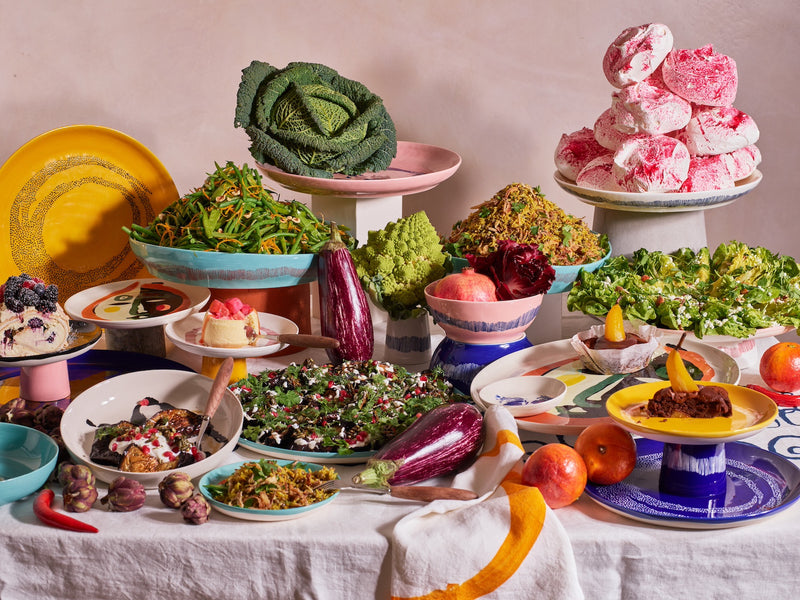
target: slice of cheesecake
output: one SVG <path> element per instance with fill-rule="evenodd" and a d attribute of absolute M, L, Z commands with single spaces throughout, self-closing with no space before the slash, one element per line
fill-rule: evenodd
<path fill-rule="evenodd" d="M 260 331 L 258 312 L 235 297 L 222 301 L 214 299 L 204 316 L 200 339 L 200 343 L 207 346 L 227 348 L 237 348 L 256 344 Z"/>

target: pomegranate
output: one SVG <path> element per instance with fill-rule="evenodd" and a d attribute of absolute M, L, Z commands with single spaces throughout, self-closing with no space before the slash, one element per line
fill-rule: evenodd
<path fill-rule="evenodd" d="M 465 267 L 461 272 L 448 275 L 439 281 L 433 290 L 432 295 L 441 298 L 454 300 L 484 302 L 497 302 L 495 283 L 488 276 L 478 273 L 471 267 Z"/>

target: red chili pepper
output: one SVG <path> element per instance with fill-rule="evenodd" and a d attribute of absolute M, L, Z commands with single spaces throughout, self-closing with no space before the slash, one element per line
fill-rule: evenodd
<path fill-rule="evenodd" d="M 55 527 L 72 531 L 83 532 L 97 533 L 98 529 L 93 526 L 56 511 L 51 506 L 55 495 L 52 489 L 46 488 L 35 498 L 33 507 L 34 513 L 42 523 Z"/>
<path fill-rule="evenodd" d="M 787 407 L 796 407 L 800 406 L 800 395 L 776 392 L 755 384 L 748 384 L 747 387 L 765 395 L 772 399 L 778 406 Z"/>

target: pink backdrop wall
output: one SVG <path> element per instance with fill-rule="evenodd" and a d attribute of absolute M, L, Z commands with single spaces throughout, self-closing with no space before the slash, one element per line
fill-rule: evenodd
<path fill-rule="evenodd" d="M 461 154 L 464 163 L 455 176 L 435 190 L 405 198 L 404 213 L 425 209 L 441 233 L 508 183 L 517 181 L 540 186 L 548 197 L 570 213 L 592 220 L 593 208 L 562 192 L 553 181 L 553 150 L 561 134 L 590 125 L 610 103 L 611 88 L 602 74 L 601 59 L 608 44 L 626 27 L 658 20 L 672 28 L 677 47 L 692 48 L 708 43 L 737 60 L 740 82 L 736 106 L 753 116 L 761 130 L 763 182 L 754 192 L 734 204 L 709 211 L 706 216 L 709 246 L 734 238 L 800 258 L 796 189 L 800 124 L 797 114 L 800 17 L 794 0 L 708 0 L 614 1 L 406 0 L 402 2 L 359 0 L 210 1 L 182 0 L 100 1 L 0 0 L 0 163 L 31 138 L 54 128 L 79 122 L 116 128 L 148 146 L 164 163 L 182 194 L 200 185 L 216 162 L 251 162 L 245 132 L 232 126 L 240 71 L 255 58 L 280 67 L 295 60 L 321 62 L 366 85 L 383 98 L 402 139 L 446 147 Z"/>

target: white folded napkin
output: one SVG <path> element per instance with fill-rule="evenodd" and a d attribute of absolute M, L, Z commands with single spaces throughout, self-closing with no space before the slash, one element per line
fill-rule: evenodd
<path fill-rule="evenodd" d="M 451 486 L 475 491 L 480 496 L 474 501 L 440 500 L 432 502 L 401 519 L 394 528 L 392 544 L 392 598 L 398 600 L 408 598 L 422 599 L 521 598 L 572 600 L 584 597 L 579 585 L 573 553 L 568 537 L 552 510 L 547 507 L 538 489 L 520 484 L 523 450 L 515 420 L 504 406 L 492 406 L 485 412 L 484 423 L 486 437 L 482 453 L 471 467 L 455 476 Z"/>

